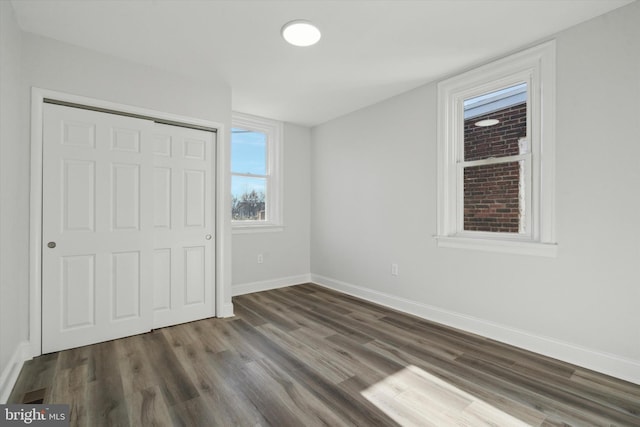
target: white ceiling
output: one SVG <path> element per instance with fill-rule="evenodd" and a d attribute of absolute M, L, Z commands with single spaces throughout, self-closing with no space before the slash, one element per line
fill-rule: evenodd
<path fill-rule="evenodd" d="M 193 79 L 221 78 L 232 87 L 234 110 L 306 125 L 315 125 L 537 41 L 569 27 L 629 3 L 634 0 L 459 0 L 367 1 L 359 0 L 312 1 L 302 0 L 278 1 L 102 0 L 12 0 L 19 26 L 24 30 L 134 61 L 179 73 Z M 312 20 L 323 32 L 322 40 L 313 47 L 299 48 L 288 45 L 280 37 L 281 26 L 292 19 Z"/>

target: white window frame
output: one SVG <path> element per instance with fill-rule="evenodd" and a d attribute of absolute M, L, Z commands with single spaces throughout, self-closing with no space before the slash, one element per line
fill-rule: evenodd
<path fill-rule="evenodd" d="M 283 231 L 283 221 L 282 208 L 283 204 L 282 173 L 282 146 L 283 122 L 238 112 L 232 112 L 232 128 L 241 128 L 247 130 L 264 133 L 266 137 L 266 175 L 254 175 L 257 177 L 266 178 L 266 220 L 248 220 L 236 221 L 232 219 L 232 230 L 233 234 L 240 233 Z M 234 175 L 251 177 L 251 174 L 239 173 L 233 173 L 230 166 L 231 173 L 230 186 Z"/>
<path fill-rule="evenodd" d="M 554 257 L 558 254 L 555 233 L 555 70 L 556 49 L 555 41 L 550 41 L 443 81 L 438 84 L 438 199 L 437 246 Z M 528 189 L 526 207 L 526 234 L 468 231 L 463 229 L 464 192 L 463 171 L 465 166 L 503 162 L 509 158 L 487 159 L 482 161 L 464 162 L 464 100 L 522 82 L 527 82 L 528 139 L 531 156 L 513 156 L 513 160 L 525 160 L 529 166 L 525 176 Z"/>

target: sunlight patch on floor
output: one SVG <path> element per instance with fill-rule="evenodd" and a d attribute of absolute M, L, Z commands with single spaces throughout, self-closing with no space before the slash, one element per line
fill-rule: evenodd
<path fill-rule="evenodd" d="M 453 425 L 471 426 L 488 425 L 518 427 L 530 425 L 510 415 L 472 395 L 415 366 L 411 365 L 396 373 L 389 376 L 361 392 L 363 396 L 396 422 L 404 426 L 442 426 Z"/>

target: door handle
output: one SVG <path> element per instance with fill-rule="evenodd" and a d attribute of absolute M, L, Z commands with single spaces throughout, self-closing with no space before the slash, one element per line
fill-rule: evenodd
<path fill-rule="evenodd" d="M 206 240 L 210 240 L 212 239 L 212 235 L 211 234 L 207 234 L 205 237 Z"/>
<path fill-rule="evenodd" d="M 54 248 L 56 247 L 56 243 L 54 242 L 49 242 L 47 245 L 48 248 Z"/>

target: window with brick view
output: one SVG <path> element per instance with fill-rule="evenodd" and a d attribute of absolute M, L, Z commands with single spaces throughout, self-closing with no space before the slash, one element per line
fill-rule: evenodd
<path fill-rule="evenodd" d="M 528 190 L 527 175 L 530 158 L 527 140 L 527 84 L 522 83 L 468 99 L 464 103 L 464 113 L 463 178 L 463 230 L 470 231 L 509 233 L 527 233 L 528 226 L 527 209 Z"/>
<path fill-rule="evenodd" d="M 555 152 L 556 47 L 555 41 L 550 41 L 451 77 L 438 83 L 437 218 L 437 247 L 556 257 L 558 247 L 555 237 Z"/>

